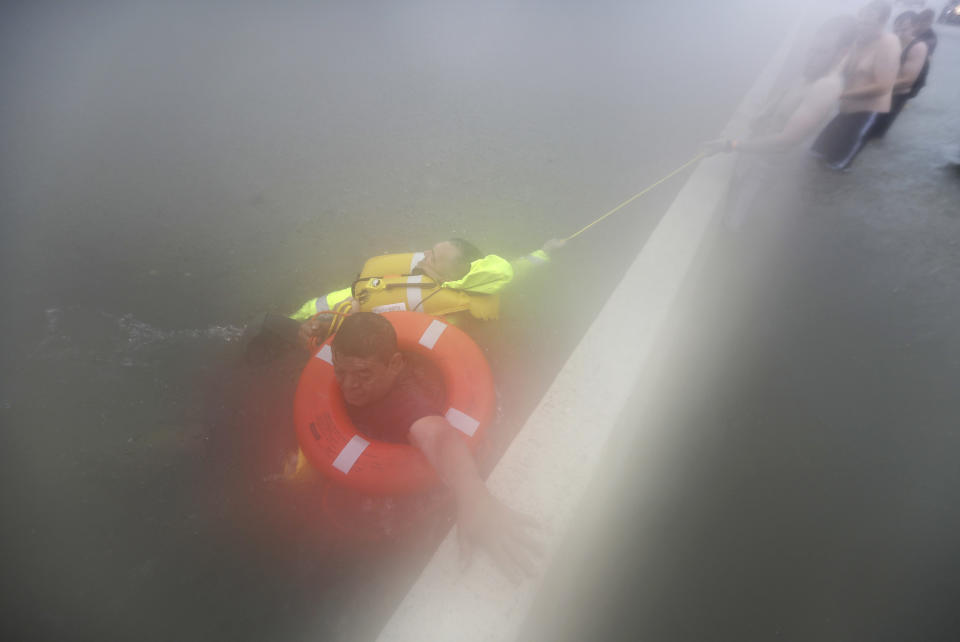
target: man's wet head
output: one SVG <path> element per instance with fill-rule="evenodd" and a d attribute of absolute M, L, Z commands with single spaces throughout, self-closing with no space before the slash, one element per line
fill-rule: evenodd
<path fill-rule="evenodd" d="M 416 266 L 419 271 L 440 283 L 459 280 L 469 272 L 471 263 L 482 256 L 479 250 L 472 244 L 462 239 L 455 238 L 435 244 L 430 250 L 425 252 L 424 259 Z"/>
<path fill-rule="evenodd" d="M 391 324 L 382 316 L 369 312 L 358 312 L 345 319 L 341 327 L 334 337 L 332 345 L 334 372 L 345 400 L 349 405 L 364 406 L 383 398 L 393 386 L 404 365 L 403 357 L 398 351 L 396 334 Z"/>
<path fill-rule="evenodd" d="M 895 18 L 892 25 L 892 31 L 900 38 L 902 42 L 909 40 L 912 36 L 917 13 L 913 11 L 904 11 Z"/>
<path fill-rule="evenodd" d="M 921 34 L 931 29 L 934 23 L 936 14 L 933 10 L 928 8 L 918 13 L 913 22 L 913 26 L 916 34 Z"/>

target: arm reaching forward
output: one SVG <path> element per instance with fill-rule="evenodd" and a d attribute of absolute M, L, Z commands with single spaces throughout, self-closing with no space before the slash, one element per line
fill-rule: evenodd
<path fill-rule="evenodd" d="M 487 550 L 499 568 L 514 582 L 534 573 L 533 556 L 540 551 L 536 541 L 527 529 L 534 524 L 532 519 L 505 506 L 489 492 L 480 476 L 472 456 L 465 442 L 442 416 L 430 416 L 417 420 L 411 427 L 408 438 L 425 456 L 454 495 L 457 507 L 458 536 L 464 565 L 468 565 L 474 549 L 479 546 Z"/>

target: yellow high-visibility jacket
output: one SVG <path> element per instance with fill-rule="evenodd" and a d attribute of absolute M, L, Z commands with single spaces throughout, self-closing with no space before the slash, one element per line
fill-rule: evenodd
<path fill-rule="evenodd" d="M 296 320 L 306 320 L 318 313 L 333 309 L 342 302 L 352 297 L 358 301 L 360 311 L 382 312 L 392 310 L 414 310 L 437 316 L 446 316 L 467 311 L 472 317 L 482 320 L 498 319 L 500 292 L 514 277 L 515 273 L 521 273 L 535 265 L 547 262 L 549 258 L 543 250 L 537 250 L 511 263 L 496 255 L 488 255 L 473 262 L 467 275 L 457 281 L 438 283 L 424 274 L 413 274 L 415 268 L 424 257 L 423 252 L 383 255 L 371 258 L 364 265 L 352 287 L 340 289 L 306 302 L 290 317 Z"/>

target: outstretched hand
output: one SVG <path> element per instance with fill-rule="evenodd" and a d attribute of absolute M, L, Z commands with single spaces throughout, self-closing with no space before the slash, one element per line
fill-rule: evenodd
<path fill-rule="evenodd" d="M 312 348 L 312 340 L 315 339 L 319 342 L 326 338 L 332 319 L 329 315 L 321 315 L 302 322 L 298 332 L 298 336 L 300 343 L 303 348 L 308 350 Z"/>
<path fill-rule="evenodd" d="M 567 241 L 564 239 L 555 239 L 548 239 L 543 245 L 541 249 L 546 252 L 550 252 L 564 247 Z"/>
<path fill-rule="evenodd" d="M 471 562 L 474 551 L 478 548 L 484 548 L 496 565 L 510 580 L 516 583 L 527 577 L 533 576 L 535 572 L 535 561 L 542 553 L 541 545 L 529 530 L 537 524 L 531 517 L 505 506 L 482 486 L 470 501 L 461 502 L 458 508 L 458 520 L 457 527 L 462 565 L 466 569 Z"/>

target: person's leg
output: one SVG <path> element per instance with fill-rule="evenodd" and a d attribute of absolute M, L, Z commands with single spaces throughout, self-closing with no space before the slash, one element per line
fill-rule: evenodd
<path fill-rule="evenodd" d="M 867 140 L 881 139 L 885 136 L 892 122 L 893 112 L 891 112 L 878 114 L 873 126 L 867 134 Z"/>
<path fill-rule="evenodd" d="M 835 158 L 840 152 L 838 148 L 838 142 L 843 132 L 848 129 L 847 124 L 850 115 L 841 113 L 835 116 L 823 129 L 814 142 L 811 148 L 811 152 L 816 156 L 823 159 L 828 160 Z"/>
<path fill-rule="evenodd" d="M 868 135 L 871 139 L 875 138 L 882 139 L 886 134 L 893 123 L 903 108 L 909 98 L 907 94 L 902 94 L 893 96 L 890 112 L 883 114 L 878 114 L 874 125 Z"/>
<path fill-rule="evenodd" d="M 875 123 L 878 115 L 876 112 L 857 112 L 852 114 L 848 114 L 843 131 L 839 132 L 836 150 L 841 152 L 832 157 L 824 157 L 827 167 L 836 170 L 845 170 L 850 166 L 868 139 L 868 134 Z"/>

